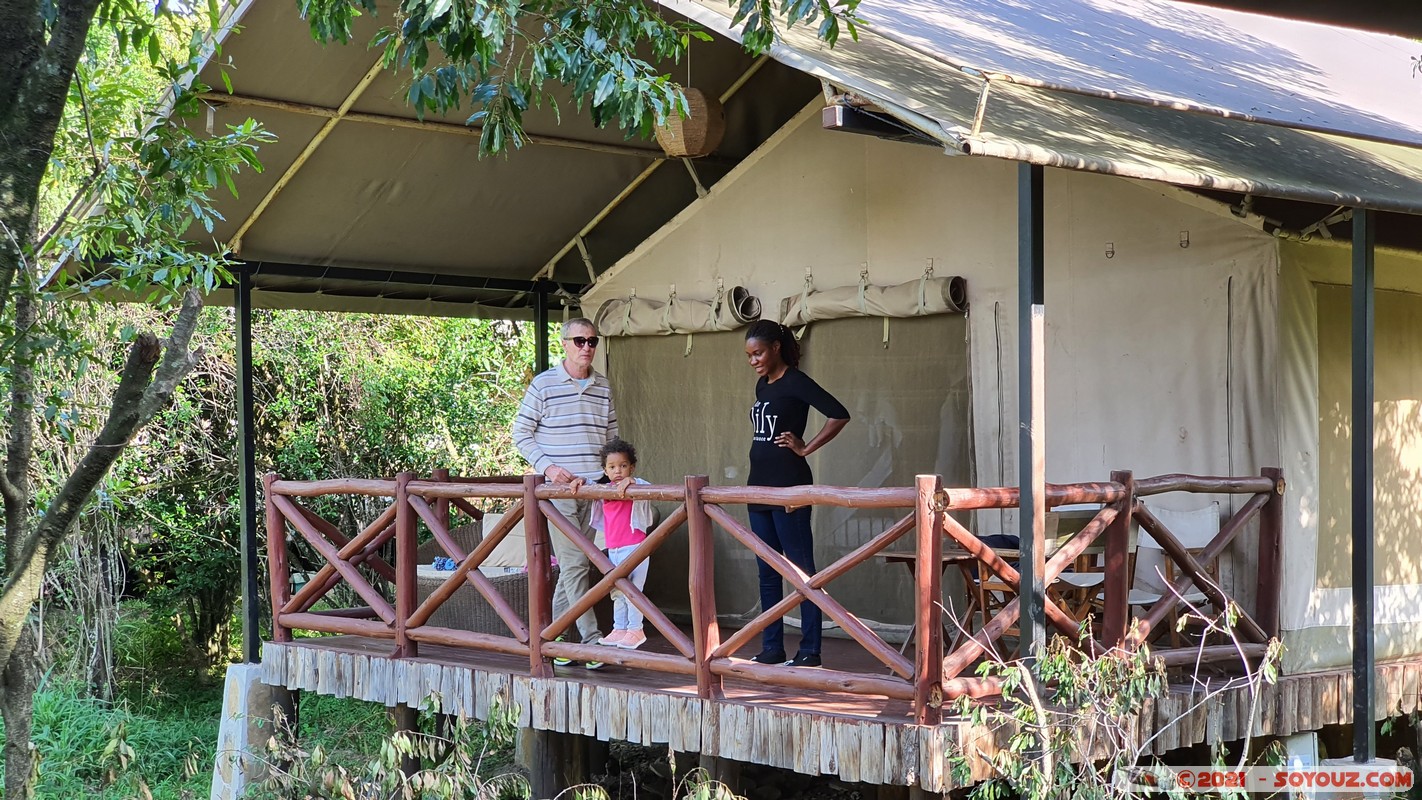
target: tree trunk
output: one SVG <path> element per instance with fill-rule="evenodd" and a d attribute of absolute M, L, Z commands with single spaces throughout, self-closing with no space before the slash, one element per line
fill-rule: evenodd
<path fill-rule="evenodd" d="M 33 769 L 31 735 L 35 673 L 34 652 L 36 644 L 30 627 L 25 624 L 17 646 L 0 676 L 0 716 L 4 722 L 5 797 L 14 800 L 33 797 L 32 773 Z"/>

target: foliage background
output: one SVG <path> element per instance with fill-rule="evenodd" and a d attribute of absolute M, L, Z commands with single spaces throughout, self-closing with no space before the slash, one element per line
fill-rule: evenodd
<path fill-rule="evenodd" d="M 231 309 L 207 308 L 194 341 L 201 353 L 198 365 L 182 383 L 173 404 L 148 425 L 116 465 L 47 579 L 41 611 L 36 617 L 47 683 L 37 698 L 35 743 L 43 758 L 38 796 L 62 796 L 81 789 L 105 797 L 130 797 L 141 778 L 156 797 L 206 792 L 220 706 L 219 669 L 236 655 L 239 588 L 234 327 Z M 462 475 L 521 473 L 525 467 L 508 439 L 512 416 L 532 372 L 534 345 L 531 326 L 511 322 L 257 310 L 253 319 L 257 469 L 296 479 L 342 476 L 375 476 L 443 467 Z M 89 437 L 90 408 L 113 382 L 123 352 L 117 344 L 82 371 L 47 375 L 50 391 L 62 391 L 71 421 L 47 426 L 40 469 L 60 474 Z M 77 322 L 98 342 L 113 329 L 143 327 L 161 312 L 135 304 L 92 304 Z M 129 742 L 137 755 L 125 768 L 106 750 L 116 740 Z M 375 512 L 357 506 L 329 510 L 366 523 Z M 382 731 L 379 719 L 366 735 Z"/>

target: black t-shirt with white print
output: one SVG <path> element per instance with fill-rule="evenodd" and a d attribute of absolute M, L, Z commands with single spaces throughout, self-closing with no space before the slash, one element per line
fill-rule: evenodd
<path fill-rule="evenodd" d="M 806 459 L 777 444 L 774 439 L 781 433 L 790 432 L 804 439 L 809 408 L 813 407 L 828 419 L 849 419 L 850 413 L 840 402 L 799 369 L 791 367 L 774 383 L 761 376 L 756 386 L 756 400 L 750 412 L 753 433 L 750 454 L 750 472 L 747 485 L 782 487 L 810 484 L 814 481 Z"/>

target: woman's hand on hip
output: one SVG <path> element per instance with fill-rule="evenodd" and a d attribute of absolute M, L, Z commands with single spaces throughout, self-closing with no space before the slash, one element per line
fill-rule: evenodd
<path fill-rule="evenodd" d="M 798 436 L 792 432 L 784 432 L 776 436 L 775 442 L 779 446 L 789 449 L 797 455 L 803 457 L 810 452 L 805 442 Z"/>

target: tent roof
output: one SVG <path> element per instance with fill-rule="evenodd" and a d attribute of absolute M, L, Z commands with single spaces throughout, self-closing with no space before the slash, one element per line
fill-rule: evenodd
<path fill-rule="evenodd" d="M 717 96 L 745 81 L 726 102 L 727 136 L 715 155 L 695 162 L 695 181 L 683 164 L 668 162 L 655 142 L 625 139 L 620 129 L 599 129 L 564 96 L 559 109 L 532 109 L 524 119 L 531 143 L 506 157 L 479 158 L 477 129 L 464 125 L 469 109 L 418 120 L 404 99 L 408 76 L 378 69 L 379 52 L 364 45 L 383 21 L 361 17 L 350 47 L 319 45 L 288 2 L 249 0 L 239 13 L 240 32 L 225 39 L 220 58 L 210 60 L 201 73 L 213 114 L 197 123 L 218 130 L 253 116 L 278 137 L 260 150 L 264 171 L 239 175 L 239 197 L 215 193 L 222 220 L 211 233 L 194 228 L 194 241 L 225 244 L 256 269 L 254 303 L 271 306 L 524 316 L 527 287 L 535 278 L 551 278 L 569 287 L 586 284 L 697 197 L 697 181 L 709 188 L 820 91 L 817 81 L 769 60 L 758 61 L 730 40 L 694 44 L 690 84 Z M 233 93 L 224 90 L 223 70 Z"/>
<path fill-rule="evenodd" d="M 863 97 L 956 151 L 1213 189 L 1411 213 L 1422 213 L 1422 106 L 1414 102 L 1422 86 L 1412 82 L 1410 54 L 1417 46 L 1401 38 L 1159 0 L 1067 0 L 1042 11 L 998 0 L 909 0 L 866 10 L 860 40 L 828 49 L 803 27 L 790 31 L 773 55 Z M 679 0 L 671 5 L 715 30 L 731 35 L 727 11 L 718 0 Z M 990 84 L 980 124 L 975 121 L 985 84 Z"/>
<path fill-rule="evenodd" d="M 691 83 L 714 94 L 739 87 L 727 104 L 727 139 L 715 157 L 696 162 L 697 179 L 708 187 L 800 110 L 818 89 L 812 75 L 865 100 L 952 151 L 1168 182 L 1203 190 L 1422 214 L 1422 83 L 1411 79 L 1416 43 L 1396 37 L 1163 0 L 1060 0 L 1047 6 L 1003 0 L 915 0 L 863 4 L 860 38 L 828 49 L 806 25 L 793 28 L 762 65 L 735 45 L 727 0 L 667 0 L 663 6 L 726 36 L 695 51 Z M 318 46 L 290 6 L 270 0 L 248 0 L 240 14 L 241 30 L 201 75 L 206 85 L 221 86 L 224 66 L 234 91 L 211 94 L 215 126 L 255 116 L 280 138 L 260 153 L 267 170 L 240 176 L 240 197 L 218 200 L 225 219 L 210 236 L 257 266 L 258 304 L 434 313 L 510 313 L 530 280 L 543 277 L 578 285 L 605 270 L 697 197 L 696 183 L 679 164 L 667 168 L 656 146 L 595 127 L 565 101 L 561 121 L 552 109 L 533 110 L 526 121 L 534 143 L 505 158 L 478 159 L 476 132 L 464 126 L 465 111 L 419 121 L 403 100 L 404 77 L 377 69 L 378 53 L 361 46 Z M 357 27 L 355 41 L 366 42 L 379 22 L 365 17 Z"/>

